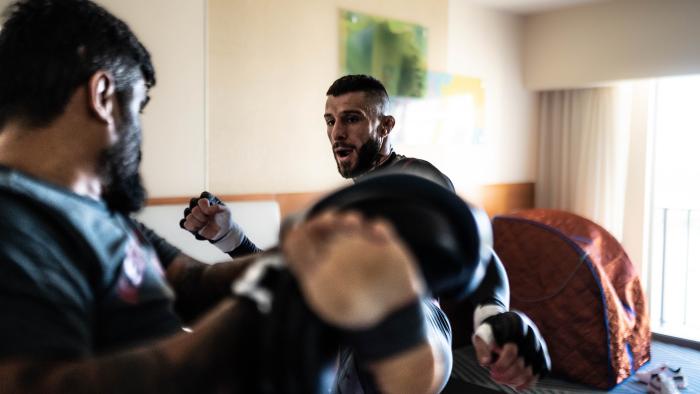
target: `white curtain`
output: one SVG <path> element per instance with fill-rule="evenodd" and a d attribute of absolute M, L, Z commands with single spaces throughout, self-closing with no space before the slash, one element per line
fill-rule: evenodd
<path fill-rule="evenodd" d="M 538 207 L 566 210 L 588 218 L 601 225 L 618 238 L 622 239 L 629 133 L 629 101 L 624 89 L 610 87 L 546 92 L 539 93 L 539 154 L 538 177 L 536 183 L 536 203 Z"/>

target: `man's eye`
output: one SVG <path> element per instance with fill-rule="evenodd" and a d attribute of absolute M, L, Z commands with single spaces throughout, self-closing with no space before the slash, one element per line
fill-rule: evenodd
<path fill-rule="evenodd" d="M 359 121 L 359 117 L 355 116 L 347 116 L 349 117 L 345 117 L 344 120 L 345 123 L 354 123 L 358 121 Z"/>
<path fill-rule="evenodd" d="M 329 120 L 326 120 L 326 125 L 329 126 L 333 126 L 335 122 L 335 121 L 331 119 L 327 119 Z"/>

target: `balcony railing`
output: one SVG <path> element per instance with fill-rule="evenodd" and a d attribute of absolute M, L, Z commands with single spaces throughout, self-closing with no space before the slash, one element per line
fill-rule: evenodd
<path fill-rule="evenodd" d="M 657 332 L 694 340 L 700 340 L 700 209 L 657 208 L 654 212 L 651 234 L 651 263 L 650 272 L 652 327 Z"/>

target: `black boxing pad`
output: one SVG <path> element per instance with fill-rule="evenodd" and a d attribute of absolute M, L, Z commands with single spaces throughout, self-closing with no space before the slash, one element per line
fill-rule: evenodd
<path fill-rule="evenodd" d="M 305 217 L 310 218 L 328 210 L 355 210 L 370 218 L 382 218 L 390 222 L 415 256 L 429 288 L 435 296 L 464 296 L 470 294 L 479 284 L 484 274 L 484 256 L 490 257 L 490 228 L 483 212 L 470 207 L 452 192 L 433 182 L 413 175 L 400 174 L 372 177 L 327 196 L 312 207 Z M 233 286 L 234 294 L 254 301 L 258 306 L 262 318 L 257 329 L 259 336 L 259 358 L 251 361 L 257 364 L 255 376 L 251 376 L 252 392 L 267 393 L 315 393 L 328 392 L 333 377 L 332 368 L 335 353 L 341 343 L 357 345 L 356 341 L 348 340 L 348 333 L 339 331 L 320 320 L 307 305 L 293 276 L 286 268 L 281 254 L 274 253 L 259 258 Z"/>
<path fill-rule="evenodd" d="M 313 313 L 304 300 L 296 280 L 284 265 L 284 257 L 278 253 L 268 254 L 260 257 L 247 271 L 245 275 L 234 283 L 232 289 L 237 296 L 253 301 L 260 313 L 259 326 L 255 328 L 258 335 L 256 359 L 249 361 L 255 365 L 254 374 L 246 379 L 247 392 L 261 393 L 318 394 L 330 392 L 334 374 L 334 361 L 339 344 L 338 331 L 325 323 Z"/>
<path fill-rule="evenodd" d="M 307 214 L 309 218 L 328 210 L 344 211 L 349 210 L 357 211 L 369 218 L 382 218 L 390 222 L 416 258 L 428 287 L 434 296 L 461 298 L 468 296 L 478 287 L 484 276 L 486 263 L 490 257 L 492 243 L 490 223 L 484 212 L 467 204 L 457 195 L 434 182 L 419 176 L 404 174 L 385 174 L 365 178 L 353 185 L 335 192 L 316 203 Z"/>
<path fill-rule="evenodd" d="M 261 387 L 265 393 L 319 393 L 329 393 L 334 375 L 333 365 L 338 346 L 338 333 L 315 315 L 306 304 L 295 279 L 287 270 L 281 272 L 275 287 L 276 298 L 267 322 L 261 332 L 263 339 L 262 344 L 263 350 L 262 354 L 270 355 L 263 363 L 267 380 L 267 384 Z"/>

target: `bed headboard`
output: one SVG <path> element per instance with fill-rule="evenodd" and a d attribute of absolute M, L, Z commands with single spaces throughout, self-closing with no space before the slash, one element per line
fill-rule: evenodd
<path fill-rule="evenodd" d="M 179 227 L 179 222 L 182 218 L 183 212 L 189 200 L 185 199 L 181 201 L 170 201 L 166 203 L 154 204 L 149 201 L 149 205 L 135 217 L 174 245 L 178 247 L 185 253 L 203 262 L 211 263 L 225 261 L 228 257 L 208 242 L 196 240 L 194 236 Z M 278 235 L 280 224 L 280 211 L 279 204 L 274 200 L 232 201 L 224 199 L 225 204 L 230 207 L 233 216 L 236 221 L 244 230 L 249 238 L 259 247 L 263 249 L 268 248 L 277 244 Z"/>

